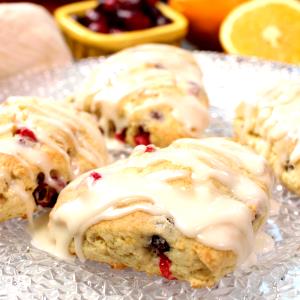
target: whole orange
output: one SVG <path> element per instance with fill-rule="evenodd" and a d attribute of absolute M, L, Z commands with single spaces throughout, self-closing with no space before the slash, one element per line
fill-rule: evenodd
<path fill-rule="evenodd" d="M 218 34 L 221 23 L 226 16 L 232 9 L 238 5 L 247 1 L 248 0 L 169 0 L 169 5 L 186 16 L 190 23 L 190 32 L 189 36 L 192 40 L 194 42 L 203 49 L 210 49 L 217 50 L 221 49 L 221 47 L 218 38 Z"/>

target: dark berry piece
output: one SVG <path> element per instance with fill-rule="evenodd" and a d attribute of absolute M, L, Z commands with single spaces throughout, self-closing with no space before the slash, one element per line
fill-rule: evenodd
<path fill-rule="evenodd" d="M 15 132 L 16 135 L 20 135 L 21 137 L 29 140 L 33 142 L 37 142 L 37 139 L 33 131 L 27 128 L 23 127 L 22 128 L 18 128 Z"/>
<path fill-rule="evenodd" d="M 163 113 L 156 111 L 151 111 L 150 114 L 151 118 L 155 119 L 156 120 L 162 120 L 164 118 Z"/>
<path fill-rule="evenodd" d="M 146 0 L 146 3 L 150 6 L 155 6 L 158 1 L 159 0 Z"/>
<path fill-rule="evenodd" d="M 41 173 L 38 173 L 36 180 L 38 185 L 42 185 L 40 184 L 44 183 L 45 179 L 45 174 L 43 172 L 39 172 Z"/>
<path fill-rule="evenodd" d="M 291 164 L 289 159 L 287 159 L 284 166 L 285 171 L 290 171 L 295 169 L 293 168 L 295 168 L 293 164 Z"/>
<path fill-rule="evenodd" d="M 102 175 L 100 173 L 96 172 L 91 172 L 90 175 L 94 180 L 95 181 L 96 181 L 102 178 Z"/>
<path fill-rule="evenodd" d="M 37 205 L 39 205 L 43 207 L 51 207 L 51 208 L 55 205 L 58 195 L 57 191 L 53 188 L 48 185 L 49 184 L 44 183 L 39 185 L 38 186 L 33 192 L 33 196 Z"/>
<path fill-rule="evenodd" d="M 150 137 L 150 133 L 145 131 L 142 127 L 139 127 L 138 132 L 135 136 L 134 139 L 136 145 L 147 145 L 151 144 Z"/>
<path fill-rule="evenodd" d="M 153 235 L 151 238 L 150 244 L 151 248 L 158 254 L 161 254 L 170 250 L 170 247 L 167 241 L 163 238 L 158 235 Z"/>

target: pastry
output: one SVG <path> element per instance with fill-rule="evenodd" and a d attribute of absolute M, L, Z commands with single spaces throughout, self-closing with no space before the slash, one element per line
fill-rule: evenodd
<path fill-rule="evenodd" d="M 107 152 L 101 134 L 98 129 L 95 120 L 89 115 L 83 112 L 77 112 L 70 105 L 64 106 L 60 103 L 26 97 L 13 97 L 1 104 L 0 109 L 0 221 L 18 217 L 26 217 L 30 218 L 37 205 L 52 207 L 55 203 L 59 192 L 66 184 L 77 176 L 89 170 L 106 164 L 108 160 Z"/>
<path fill-rule="evenodd" d="M 242 143 L 250 146 L 258 153 L 264 156 L 272 167 L 276 176 L 292 191 L 300 195 L 300 87 L 299 83 L 293 83 L 285 82 L 270 90 L 266 91 L 259 96 L 257 101 L 240 103 L 236 111 L 236 117 L 234 123 L 234 129 L 237 140 Z"/>
<path fill-rule="evenodd" d="M 113 55 L 99 65 L 99 69 L 95 70 L 73 100 L 77 108 L 95 114 L 99 121 L 99 126 L 106 136 L 114 136 L 118 139 L 133 146 L 141 144 L 154 144 L 160 146 L 166 146 L 176 139 L 184 137 L 199 137 L 208 124 L 208 101 L 203 85 L 202 74 L 192 54 L 185 50 L 173 46 L 148 44 L 130 48 Z"/>
<path fill-rule="evenodd" d="M 114 268 L 128 267 L 151 274 L 160 275 L 170 279 L 188 280 L 192 287 L 213 286 L 221 277 L 230 272 L 239 264 L 245 260 L 252 251 L 255 235 L 265 222 L 269 209 L 271 176 L 264 160 L 245 147 L 224 138 L 209 138 L 201 140 L 189 139 L 179 139 L 166 148 L 158 149 L 151 145 L 138 145 L 129 158 L 87 173 L 74 180 L 61 192 L 56 205 L 51 212 L 48 226 L 50 238 L 56 249 L 56 255 L 66 258 L 75 253 L 80 259 L 89 259 L 110 264 Z"/>

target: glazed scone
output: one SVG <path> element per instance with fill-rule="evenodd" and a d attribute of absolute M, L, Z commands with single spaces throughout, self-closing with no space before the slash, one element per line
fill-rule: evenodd
<path fill-rule="evenodd" d="M 271 179 L 270 173 L 263 159 L 245 147 L 224 138 L 208 138 L 203 140 L 189 139 L 181 139 L 174 142 L 168 147 L 159 149 L 151 145 L 138 145 L 129 158 L 80 176 L 62 191 L 54 208 L 51 212 L 48 226 L 50 239 L 55 246 L 55 255 L 66 258 L 75 253 L 80 259 L 89 259 L 110 264 L 114 268 L 128 267 L 151 274 L 160 275 L 170 279 L 188 280 L 193 287 L 213 286 L 221 277 L 230 272 L 252 252 L 255 235 L 264 223 L 268 215 Z"/>
<path fill-rule="evenodd" d="M 237 140 L 243 144 L 249 145 L 258 153 L 264 156 L 271 165 L 276 176 L 292 191 L 300 195 L 300 83 L 293 83 L 285 82 L 263 93 L 259 96 L 257 101 L 240 103 L 236 111 L 236 117 L 234 123 L 234 129 Z"/>
<path fill-rule="evenodd" d="M 77 112 L 69 105 L 62 105 L 61 103 L 26 97 L 13 97 L 1 104 L 0 109 L 0 221 L 18 217 L 26 217 L 30 218 L 37 205 L 53 207 L 60 191 L 66 184 L 79 175 L 91 169 L 105 165 L 108 160 L 108 155 L 100 132 L 94 119 L 89 115 L 83 112 Z"/>
<path fill-rule="evenodd" d="M 154 44 L 147 44 L 127 49 L 111 56 L 99 65 L 98 69 L 93 72 L 83 87 L 77 94 L 73 100 L 76 108 L 95 114 L 99 121 L 99 126 L 106 136 L 114 137 L 133 146 L 140 144 L 154 144 L 160 146 L 168 146 L 173 140 L 183 137 L 199 137 L 208 124 L 208 100 L 203 85 L 202 73 L 193 56 L 190 52 L 173 46 Z"/>

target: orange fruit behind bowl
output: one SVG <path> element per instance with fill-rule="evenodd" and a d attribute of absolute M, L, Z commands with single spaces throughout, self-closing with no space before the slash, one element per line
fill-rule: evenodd
<path fill-rule="evenodd" d="M 235 54 L 250 55 L 289 63 L 300 64 L 300 1 L 294 0 L 254 0 L 239 6 L 235 9 L 227 16 L 222 25 L 220 33 L 221 42 L 224 48 L 228 53 Z"/>
<path fill-rule="evenodd" d="M 169 0 L 169 5 L 186 16 L 190 23 L 190 36 L 191 40 L 203 49 L 221 49 L 218 38 L 219 31 L 220 25 L 224 18 L 233 8 L 247 0 L 176 0 Z"/>

